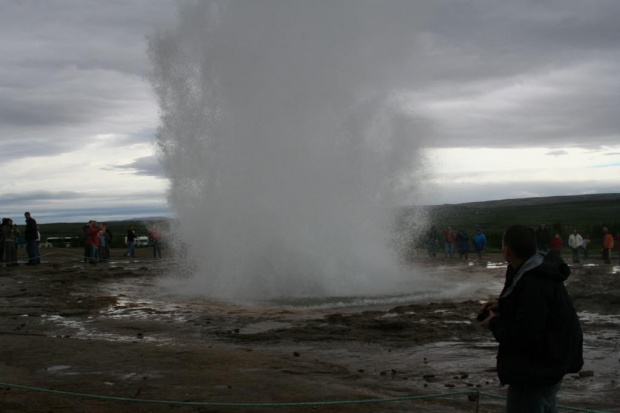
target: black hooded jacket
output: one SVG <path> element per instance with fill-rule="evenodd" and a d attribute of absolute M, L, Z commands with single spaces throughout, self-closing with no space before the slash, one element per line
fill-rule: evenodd
<path fill-rule="evenodd" d="M 490 320 L 490 328 L 499 344 L 497 367 L 499 379 L 504 384 L 554 384 L 560 381 L 565 374 L 578 372 L 583 364 L 582 352 L 583 338 L 578 317 L 563 282 L 570 276 L 570 269 L 555 252 L 550 252 L 542 257 L 542 263 L 524 272 L 513 286 L 513 280 L 519 271 L 509 266 L 506 275 L 506 282 L 499 300 L 499 313 Z"/>

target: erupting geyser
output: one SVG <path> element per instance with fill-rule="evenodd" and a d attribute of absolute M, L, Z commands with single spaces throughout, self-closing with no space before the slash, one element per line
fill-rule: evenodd
<path fill-rule="evenodd" d="M 326 296 L 395 293 L 403 277 L 412 278 L 411 270 L 401 271 L 394 249 L 390 246 L 394 207 L 402 198 L 404 189 L 412 196 L 407 181 L 416 163 L 418 145 L 411 119 L 400 109 L 399 88 L 403 87 L 412 63 L 407 46 L 414 39 L 404 38 L 413 16 L 397 8 L 382 9 L 380 2 L 355 2 L 271 1 L 245 1 L 199 2 L 181 6 L 176 28 L 157 33 L 150 40 L 149 53 L 153 64 L 152 83 L 159 98 L 161 113 L 158 146 L 162 162 L 171 183 L 168 199 L 179 220 L 171 235 L 193 275 L 185 287 L 194 292 L 229 299 Z"/>

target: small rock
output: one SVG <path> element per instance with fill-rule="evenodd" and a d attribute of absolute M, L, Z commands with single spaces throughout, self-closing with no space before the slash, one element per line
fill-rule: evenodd
<path fill-rule="evenodd" d="M 455 385 L 450 383 L 447 383 L 443 385 L 446 387 L 451 388 L 455 387 Z"/>
<path fill-rule="evenodd" d="M 143 333 L 139 332 L 141 333 L 137 333 L 137 338 L 142 339 L 144 337 Z"/>
<path fill-rule="evenodd" d="M 234 329 L 234 333 L 238 334 L 240 330 L 237 328 L 238 329 Z"/>
<path fill-rule="evenodd" d="M 594 376 L 594 373 L 595 372 L 586 370 L 587 371 L 580 371 L 579 373 L 579 377 L 590 377 Z"/>
<path fill-rule="evenodd" d="M 296 357 L 300 357 L 300 353 L 296 351 L 292 354 Z"/>

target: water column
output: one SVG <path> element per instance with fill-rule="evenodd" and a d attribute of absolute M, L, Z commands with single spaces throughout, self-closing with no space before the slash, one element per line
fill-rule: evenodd
<path fill-rule="evenodd" d="M 170 181 L 168 200 L 179 221 L 171 233 L 182 263 L 177 270 L 187 278 L 178 286 L 188 291 L 225 299 L 326 296 L 360 294 L 387 294 L 398 290 L 398 281 L 412 276 L 411 271 L 400 268 L 393 246 L 394 207 L 411 197 L 413 185 L 408 179 L 417 166 L 419 140 L 414 122 L 397 97 L 410 65 L 405 34 L 413 21 L 397 10 L 386 11 L 374 2 L 315 2 L 228 1 L 184 3 L 180 6 L 177 26 L 159 31 L 150 38 L 149 53 L 153 66 L 151 81 L 160 103 L 161 121 L 157 137 L 159 157 Z"/>

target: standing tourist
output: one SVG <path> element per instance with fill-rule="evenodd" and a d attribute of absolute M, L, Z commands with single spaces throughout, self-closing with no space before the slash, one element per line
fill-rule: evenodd
<path fill-rule="evenodd" d="M 614 246 L 614 240 L 612 234 L 608 232 L 608 228 L 603 226 L 603 260 L 605 264 L 611 264 L 611 251 Z"/>
<path fill-rule="evenodd" d="M 98 255 L 99 261 L 107 261 L 109 257 L 106 257 L 106 249 L 107 247 L 109 251 L 109 247 L 107 245 L 105 235 L 105 224 L 101 224 L 99 227 L 98 238 L 99 244 L 98 251 Z"/>
<path fill-rule="evenodd" d="M 4 248 L 6 259 L 6 266 L 18 266 L 17 256 L 16 251 L 16 243 L 15 245 L 17 229 L 13 224 L 12 219 L 6 218 L 7 222 L 3 224 L 2 229 L 3 236 L 4 240 Z"/>
<path fill-rule="evenodd" d="M 551 238 L 548 230 L 545 223 L 541 223 L 536 231 L 536 235 L 537 249 L 544 252 L 548 251 L 551 242 Z"/>
<path fill-rule="evenodd" d="M 456 232 L 450 227 L 452 226 L 448 226 L 443 232 L 445 244 L 445 257 L 450 259 L 453 258 L 454 253 L 454 249 L 456 238 Z"/>
<path fill-rule="evenodd" d="M 456 236 L 456 242 L 458 245 L 459 253 L 459 257 L 462 261 L 464 259 L 466 260 L 468 259 L 469 243 L 469 237 L 464 229 L 459 229 L 459 230 Z"/>
<path fill-rule="evenodd" d="M 579 256 L 579 250 L 583 245 L 583 237 L 579 234 L 577 229 L 573 229 L 573 233 L 569 236 L 568 241 L 570 247 L 572 251 L 572 257 L 573 263 L 580 263 Z"/>
<path fill-rule="evenodd" d="M 84 248 L 84 257 L 83 259 L 85 263 L 89 261 L 89 258 L 91 254 L 90 247 L 88 241 L 88 234 L 90 227 L 92 221 L 90 221 L 82 227 L 83 244 Z"/>
<path fill-rule="evenodd" d="M 95 264 L 98 262 L 99 254 L 99 249 L 100 243 L 99 238 L 101 230 L 97 224 L 97 221 L 93 220 L 90 223 L 87 242 L 89 246 L 89 261 L 91 264 Z"/>
<path fill-rule="evenodd" d="M 105 260 L 109 260 L 111 257 L 110 251 L 111 247 L 112 238 L 112 234 L 106 224 L 102 224 L 102 230 L 105 242 L 104 257 Z"/>
<path fill-rule="evenodd" d="M 135 258 L 135 239 L 137 238 L 136 234 L 133 229 L 133 225 L 132 227 L 131 225 L 127 231 L 127 244 L 128 248 L 126 253 L 125 254 L 126 257 L 132 256 L 131 257 Z"/>
<path fill-rule="evenodd" d="M 561 238 L 559 234 L 556 233 L 553 239 L 550 244 L 551 250 L 555 251 L 557 254 L 561 256 L 561 251 L 563 247 L 563 243 Z"/>
<path fill-rule="evenodd" d="M 437 231 L 435 225 L 431 225 L 426 235 L 426 241 L 427 253 L 429 258 L 436 258 L 437 240 L 438 236 Z"/>
<path fill-rule="evenodd" d="M 583 260 L 585 261 L 589 256 L 589 246 L 591 241 L 589 235 L 585 235 L 583 238 L 582 246 L 583 250 Z"/>
<path fill-rule="evenodd" d="M 38 232 L 36 220 L 34 220 L 29 212 L 25 212 L 26 226 L 24 235 L 26 242 L 26 246 L 28 257 L 28 261 L 25 265 L 36 265 L 40 264 L 40 257 L 37 244 L 38 236 Z"/>
<path fill-rule="evenodd" d="M 497 358 L 497 370 L 500 382 L 509 385 L 507 393 L 507 412 L 557 412 L 556 396 L 564 375 L 578 372 L 583 365 L 583 336 L 578 317 L 563 282 L 570 276 L 570 268 L 555 254 L 544 254 L 537 252 L 537 244 L 534 232 L 531 228 L 521 225 L 508 227 L 503 238 L 503 255 L 508 263 L 504 287 L 497 302 L 486 303 L 481 309 L 485 318 L 482 325 L 490 329 L 499 346 Z"/>
<path fill-rule="evenodd" d="M 149 241 L 152 247 L 153 251 L 153 259 L 158 258 L 156 257 L 162 258 L 161 253 L 161 238 L 159 233 L 156 229 L 152 229 L 148 234 Z"/>
<path fill-rule="evenodd" d="M 2 218 L 2 221 L 0 225 L 0 261 L 4 261 L 5 254 L 4 251 L 4 246 L 5 242 L 4 237 L 4 227 L 7 225 L 9 218 Z"/>
<path fill-rule="evenodd" d="M 483 232 L 481 227 L 478 227 L 472 241 L 473 243 L 474 249 L 476 250 L 479 259 L 482 259 L 483 250 L 486 248 L 487 244 L 487 240 L 485 235 Z"/>

